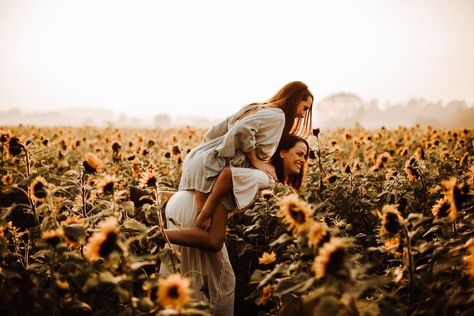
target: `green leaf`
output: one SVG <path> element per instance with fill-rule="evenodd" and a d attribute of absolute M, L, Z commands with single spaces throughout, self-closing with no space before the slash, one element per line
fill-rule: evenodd
<path fill-rule="evenodd" d="M 289 235 L 285 233 L 284 234 L 280 236 L 277 240 L 275 240 L 270 243 L 270 247 L 273 247 L 277 245 L 286 243 L 286 242 L 291 240 L 294 238 Z"/>
<path fill-rule="evenodd" d="M 128 219 L 124 221 L 122 225 L 125 229 L 131 230 L 138 231 L 142 233 L 146 233 L 148 230 L 147 226 L 140 222 L 134 219 Z"/>

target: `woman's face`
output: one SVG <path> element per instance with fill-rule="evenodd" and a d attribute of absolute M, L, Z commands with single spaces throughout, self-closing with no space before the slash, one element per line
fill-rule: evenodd
<path fill-rule="evenodd" d="M 306 100 L 301 100 L 297 105 L 296 110 L 296 114 L 295 112 L 296 117 L 300 118 L 304 117 L 304 116 L 306 112 L 311 106 L 312 102 L 312 98 L 308 96 Z"/>
<path fill-rule="evenodd" d="M 285 176 L 299 174 L 302 170 L 307 159 L 307 148 L 306 144 L 302 142 L 298 142 L 291 148 L 287 151 L 282 150 L 280 154 L 282 158 L 283 162 L 283 169 Z"/>

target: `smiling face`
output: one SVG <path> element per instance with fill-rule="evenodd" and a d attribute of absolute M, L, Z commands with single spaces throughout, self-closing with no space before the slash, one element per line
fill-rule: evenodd
<path fill-rule="evenodd" d="M 308 149 L 305 143 L 301 142 L 297 142 L 293 147 L 286 151 L 284 149 L 279 153 L 283 161 L 283 171 L 285 176 L 300 174 L 308 157 L 307 158 Z"/>
<path fill-rule="evenodd" d="M 309 96 L 305 99 L 307 100 L 301 100 L 297 105 L 295 115 L 296 117 L 300 118 L 304 117 L 305 114 L 307 110 L 311 107 L 313 99 L 311 99 L 313 98 Z"/>

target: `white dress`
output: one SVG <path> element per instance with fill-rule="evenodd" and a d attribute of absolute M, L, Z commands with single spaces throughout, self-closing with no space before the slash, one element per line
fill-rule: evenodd
<path fill-rule="evenodd" d="M 222 249 L 217 253 L 201 250 L 196 248 L 173 245 L 171 246 L 180 253 L 181 265 L 181 273 L 191 279 L 192 297 L 209 303 L 211 307 L 210 311 L 211 315 L 220 316 L 232 316 L 234 309 L 235 285 L 235 278 L 225 244 Z M 259 190 L 274 186 L 274 180 L 265 173 L 259 170 L 250 168 L 237 168 L 231 167 L 233 183 L 233 193 L 237 204 L 240 209 L 245 208 L 253 202 Z M 178 191 L 169 200 L 166 207 L 167 225 L 168 229 L 179 229 L 168 218 L 173 218 L 184 228 L 196 227 L 192 225 L 196 216 L 196 209 L 193 191 Z M 159 274 L 165 276 L 171 273 L 165 265 L 161 265 Z"/>
<path fill-rule="evenodd" d="M 280 108 L 270 107 L 263 107 L 259 104 L 252 104 L 243 108 L 238 112 L 208 130 L 204 137 L 204 141 L 190 152 L 184 160 L 182 175 L 180 181 L 179 190 L 197 190 L 204 193 L 210 192 L 217 176 L 225 166 L 236 167 L 251 167 L 244 153 L 254 149 L 259 159 L 264 160 L 269 160 L 276 150 L 282 134 L 285 123 L 285 114 Z M 228 211 L 235 210 L 237 206 L 231 194 L 223 198 L 221 202 Z M 255 111 L 250 114 L 239 120 L 242 114 L 248 111 Z"/>

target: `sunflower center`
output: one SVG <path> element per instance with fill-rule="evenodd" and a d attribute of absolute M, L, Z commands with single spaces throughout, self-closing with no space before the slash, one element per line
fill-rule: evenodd
<path fill-rule="evenodd" d="M 157 180 L 156 177 L 152 176 L 154 177 L 150 177 L 147 181 L 146 184 L 147 182 L 147 186 L 155 186 Z"/>
<path fill-rule="evenodd" d="M 115 232 L 111 232 L 107 234 L 105 241 L 101 244 L 100 248 L 99 253 L 100 256 L 105 258 L 109 256 L 115 249 L 117 240 L 117 235 Z"/>
<path fill-rule="evenodd" d="M 306 221 L 306 217 L 304 213 L 300 210 L 293 207 L 290 210 L 290 215 L 291 217 L 296 223 L 301 224 L 305 223 Z"/>
<path fill-rule="evenodd" d="M 325 269 L 327 274 L 334 274 L 342 268 L 344 264 L 344 260 L 345 254 L 344 249 L 340 248 L 337 248 L 336 250 L 332 252 L 329 256 L 329 260 L 327 262 Z"/>
<path fill-rule="evenodd" d="M 176 285 L 172 285 L 168 290 L 168 297 L 175 300 L 179 298 L 179 287 Z"/>
<path fill-rule="evenodd" d="M 394 234 L 397 233 L 400 228 L 400 224 L 397 215 L 392 213 L 388 213 L 386 216 L 386 222 L 384 226 L 385 230 L 390 233 Z"/>
<path fill-rule="evenodd" d="M 34 186 L 33 191 L 36 198 L 41 199 L 45 198 L 47 194 L 47 192 L 45 188 L 45 185 L 41 182 L 37 182 Z"/>

